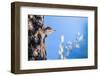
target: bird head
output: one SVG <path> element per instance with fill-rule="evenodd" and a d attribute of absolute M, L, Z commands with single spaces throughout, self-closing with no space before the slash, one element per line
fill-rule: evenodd
<path fill-rule="evenodd" d="M 54 30 L 50 27 L 46 27 L 45 30 L 45 34 L 47 35 L 52 33 L 57 30 Z"/>

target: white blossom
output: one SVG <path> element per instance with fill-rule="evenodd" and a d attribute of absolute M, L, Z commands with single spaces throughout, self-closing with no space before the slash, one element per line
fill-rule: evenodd
<path fill-rule="evenodd" d="M 80 34 L 80 32 L 77 33 L 75 40 L 71 41 L 69 40 L 66 45 L 64 45 L 64 35 L 61 35 L 61 42 L 59 46 L 59 50 L 58 53 L 59 53 L 60 59 L 66 59 L 67 58 L 66 56 L 69 56 L 70 52 L 73 51 L 74 48 L 80 48 L 80 42 L 83 40 L 84 37 L 83 37 L 83 35 Z M 66 51 L 66 54 L 63 53 Z M 66 48 L 64 49 L 64 48 Z M 67 49 L 65 50 L 65 49 Z M 67 55 L 65 56 L 65 55 Z"/>

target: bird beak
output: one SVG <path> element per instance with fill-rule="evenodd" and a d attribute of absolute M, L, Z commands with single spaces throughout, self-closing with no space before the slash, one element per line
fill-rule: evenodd
<path fill-rule="evenodd" d="M 57 31 L 55 30 L 54 30 L 52 31 Z"/>
<path fill-rule="evenodd" d="M 51 33 L 57 31 L 55 30 L 51 30 Z"/>

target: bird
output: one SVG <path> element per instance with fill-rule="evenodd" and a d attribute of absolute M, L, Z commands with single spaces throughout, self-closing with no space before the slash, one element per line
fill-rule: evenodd
<path fill-rule="evenodd" d="M 45 59 L 46 59 L 46 51 L 45 44 L 45 40 L 47 36 L 55 31 L 55 29 L 54 31 L 51 27 L 48 27 L 44 28 L 44 30 L 40 28 L 39 29 L 38 34 L 41 36 L 40 41 L 40 53 L 42 58 Z"/>
<path fill-rule="evenodd" d="M 40 15 L 28 15 L 28 42 L 29 56 L 30 57 L 29 60 L 46 60 L 47 59 L 46 50 L 45 44 L 45 40 L 48 36 L 50 34 L 54 32 L 56 30 L 54 30 L 49 26 L 45 27 L 44 22 L 43 24 L 44 20 L 44 16 Z"/>

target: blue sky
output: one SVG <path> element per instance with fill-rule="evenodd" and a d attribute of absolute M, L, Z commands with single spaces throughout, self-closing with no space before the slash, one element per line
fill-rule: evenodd
<path fill-rule="evenodd" d="M 64 44 L 66 44 L 69 40 L 72 41 L 75 39 L 77 32 L 79 32 L 84 35 L 84 41 L 80 44 L 80 48 L 77 48 L 73 49 L 73 51 L 69 54 L 68 59 L 74 59 L 83 58 L 87 58 L 88 56 L 88 49 L 87 51 L 88 47 L 88 18 L 86 17 L 77 17 L 71 16 L 73 17 L 69 16 L 44 16 L 44 23 L 45 27 L 49 26 L 50 27 L 55 30 L 57 30 L 51 34 L 46 38 L 46 42 L 45 45 L 46 43 L 47 58 L 47 59 L 51 60 L 52 59 L 58 59 L 59 57 L 58 52 L 59 48 L 60 40 L 61 35 L 64 35 Z"/>

